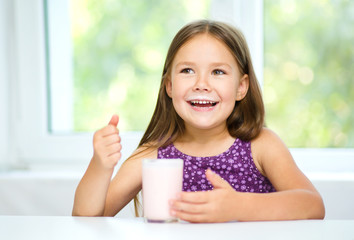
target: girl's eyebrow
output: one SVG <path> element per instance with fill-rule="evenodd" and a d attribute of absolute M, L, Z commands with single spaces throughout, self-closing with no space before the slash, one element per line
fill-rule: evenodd
<path fill-rule="evenodd" d="M 214 62 L 216 63 L 212 63 L 211 66 L 216 67 L 224 67 L 231 68 L 231 65 L 227 63 L 223 62 Z"/>

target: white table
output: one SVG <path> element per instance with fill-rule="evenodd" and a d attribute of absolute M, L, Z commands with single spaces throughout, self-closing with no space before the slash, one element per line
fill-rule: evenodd
<path fill-rule="evenodd" d="M 312 239 L 332 239 L 336 240 L 349 239 L 354 240 L 354 220 L 312 220 L 290 221 L 266 222 L 239 222 L 212 224 L 192 224 L 184 222 L 164 224 L 154 223 L 147 223 L 141 218 L 78 217 L 48 216 L 0 216 L 0 239 L 4 240 L 21 239 L 27 240 L 54 239 L 68 240 L 75 239 L 85 239 L 83 240 L 96 239 L 104 240 L 113 239 L 117 240 L 150 239 L 157 240 L 161 239 L 172 240 L 176 239 L 181 240 L 189 239 L 198 240 L 209 240 L 240 239 L 244 240 L 249 239 Z"/>

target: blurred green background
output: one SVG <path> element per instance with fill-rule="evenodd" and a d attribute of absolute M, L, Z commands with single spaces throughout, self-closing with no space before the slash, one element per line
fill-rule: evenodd
<path fill-rule="evenodd" d="M 267 125 L 279 134 L 284 141 L 291 147 L 354 147 L 354 86 L 354 0 L 313 0 L 309 1 L 279 0 L 265 0 L 264 5 L 264 31 L 265 35 L 264 50 L 264 97 L 266 108 Z"/>
<path fill-rule="evenodd" d="M 74 131 L 95 131 L 110 119 L 111 114 L 115 113 L 120 114 L 119 131 L 141 131 L 145 129 L 152 115 L 156 102 L 165 56 L 170 43 L 177 32 L 182 26 L 193 19 L 206 18 L 209 11 L 209 1 L 194 1 L 186 0 L 182 1 L 168 0 L 136 1 L 126 0 L 72 0 L 71 5 L 71 11 L 74 58 L 74 97 L 75 101 L 74 110 Z"/>
<path fill-rule="evenodd" d="M 263 86 L 267 126 L 274 130 L 285 142 L 290 147 L 354 147 L 354 113 L 354 89 L 352 84 L 354 73 L 354 0 L 317 0 L 305 1 L 283 0 L 265 0 L 264 5 L 264 79 Z M 75 93 L 74 120 L 75 131 L 95 131 L 108 121 L 112 113 L 118 113 L 121 117 L 119 125 L 121 131 L 143 131 L 151 117 L 155 104 L 165 57 L 169 45 L 176 32 L 186 23 L 194 19 L 207 18 L 211 7 L 210 1 L 189 1 L 160 0 L 144 1 L 118 0 L 72 0 L 71 5 L 73 46 L 74 54 L 74 89 Z"/>

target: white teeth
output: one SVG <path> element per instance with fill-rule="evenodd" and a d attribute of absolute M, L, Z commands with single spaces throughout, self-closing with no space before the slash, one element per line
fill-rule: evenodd
<path fill-rule="evenodd" d="M 192 100 L 191 103 L 196 104 L 214 104 L 215 102 L 211 101 L 207 101 L 203 100 L 205 101 L 199 100 L 200 101 L 196 100 Z"/>

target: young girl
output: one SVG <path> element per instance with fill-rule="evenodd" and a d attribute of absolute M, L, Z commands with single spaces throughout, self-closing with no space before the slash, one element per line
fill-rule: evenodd
<path fill-rule="evenodd" d="M 184 168 L 183 191 L 178 198 L 170 200 L 170 213 L 183 220 L 193 222 L 223 222 L 235 220 L 243 221 L 324 218 L 325 211 L 321 197 L 312 184 L 298 168 L 284 143 L 270 130 L 264 127 L 264 106 L 246 42 L 240 31 L 224 23 L 202 20 L 187 25 L 180 30 L 173 40 L 169 49 L 163 71 L 157 103 L 152 119 L 136 151 L 122 165 L 115 177 L 111 180 L 114 168 L 121 156 L 120 152 L 121 148 L 119 133 L 117 128 L 118 116 L 114 115 L 107 126 L 96 132 L 93 139 L 94 154 L 88 168 L 77 189 L 74 202 L 73 215 L 98 216 L 105 215 L 114 216 L 132 199 L 138 194 L 142 187 L 141 159 L 146 158 L 180 158 L 184 160 Z"/>

